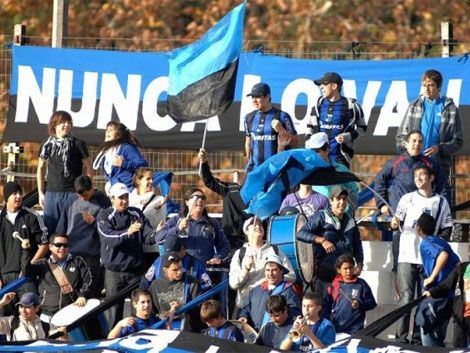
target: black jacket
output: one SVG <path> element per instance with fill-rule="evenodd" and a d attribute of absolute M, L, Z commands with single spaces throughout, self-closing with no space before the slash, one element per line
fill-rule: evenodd
<path fill-rule="evenodd" d="M 100 211 L 96 220 L 101 242 L 101 260 L 105 269 L 117 272 L 129 272 L 141 275 L 145 270 L 143 243 L 151 245 L 155 243 L 155 232 L 147 219 L 138 208 L 130 207 L 123 212 L 117 212 L 111 207 Z M 126 232 L 131 224 L 137 221 L 142 224 L 140 231 L 130 235 Z"/>
<path fill-rule="evenodd" d="M 247 206 L 243 201 L 240 194 L 240 185 L 233 182 L 223 182 L 213 176 L 208 163 L 202 163 L 201 174 L 205 186 L 223 197 L 223 210 L 222 227 L 224 232 L 229 238 L 233 236 L 243 236 L 243 223 L 250 216 L 243 211 Z"/>
<path fill-rule="evenodd" d="M 429 290 L 433 298 L 440 298 L 447 297 L 449 293 L 455 291 L 458 283 L 459 293 L 457 292 L 454 298 L 453 307 L 453 315 L 456 321 L 462 326 L 464 323 L 463 317 L 464 301 L 463 297 L 464 293 L 464 282 L 463 277 L 465 272 L 466 266 L 470 264 L 470 262 L 465 262 L 454 268 L 450 274 L 438 285 L 434 287 Z"/>
<path fill-rule="evenodd" d="M 29 238 L 33 253 L 37 251 L 39 245 L 48 244 L 48 232 L 40 215 L 34 211 L 25 207 L 21 207 L 13 225 L 7 218 L 5 209 L 2 210 L 0 216 L 0 273 L 21 272 L 21 266 L 20 262 L 22 252 L 21 243 L 19 240 L 12 237 L 13 232 L 17 231 L 22 238 Z"/>
<path fill-rule="evenodd" d="M 92 275 L 84 260 L 80 257 L 73 257 L 70 253 L 66 261 L 63 270 L 70 284 L 73 288 L 74 292 L 70 294 L 63 294 L 58 283 L 49 267 L 48 262 L 55 262 L 53 258 L 46 259 L 42 259 L 31 265 L 32 252 L 27 250 L 23 250 L 22 261 L 25 267 L 23 271 L 25 275 L 33 277 L 37 276 L 39 280 L 40 305 L 43 313 L 51 316 L 64 307 L 74 302 L 80 295 L 88 299 L 92 282 Z"/>

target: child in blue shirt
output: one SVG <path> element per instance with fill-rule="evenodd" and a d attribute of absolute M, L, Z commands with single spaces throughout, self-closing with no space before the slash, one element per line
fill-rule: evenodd
<path fill-rule="evenodd" d="M 232 323 L 228 321 L 224 318 L 222 308 L 219 302 L 215 300 L 207 300 L 201 305 L 200 314 L 201 321 L 207 324 L 208 328 L 202 332 L 204 335 L 233 341 L 244 342 L 244 338 L 241 330 Z"/>
<path fill-rule="evenodd" d="M 374 309 L 377 305 L 375 299 L 369 286 L 363 279 L 357 277 L 354 271 L 355 264 L 354 259 L 351 255 L 345 254 L 338 257 L 335 263 L 335 266 L 338 274 L 328 288 L 324 299 L 323 312 L 323 317 L 329 318 L 335 326 L 337 332 L 352 334 L 357 332 L 364 327 L 365 315 L 366 311 Z"/>

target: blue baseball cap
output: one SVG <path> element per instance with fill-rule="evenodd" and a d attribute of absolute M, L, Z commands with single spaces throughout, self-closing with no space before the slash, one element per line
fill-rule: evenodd
<path fill-rule="evenodd" d="M 27 292 L 22 295 L 20 301 L 15 305 L 31 306 L 35 306 L 39 305 L 39 299 L 36 293 L 32 292 Z"/>
<path fill-rule="evenodd" d="M 268 84 L 264 83 L 258 83 L 253 86 L 251 92 L 246 96 L 251 96 L 255 97 L 266 96 L 271 94 L 270 88 Z"/>

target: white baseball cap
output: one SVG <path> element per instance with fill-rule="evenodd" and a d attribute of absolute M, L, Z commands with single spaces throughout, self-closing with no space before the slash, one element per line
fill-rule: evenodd
<path fill-rule="evenodd" d="M 328 135 L 324 132 L 320 132 L 313 134 L 305 143 L 305 148 L 310 149 L 317 149 L 322 147 L 327 143 L 329 142 L 328 137 Z"/>
<path fill-rule="evenodd" d="M 125 194 L 129 194 L 129 191 L 126 185 L 122 183 L 115 183 L 117 184 L 112 185 L 109 191 L 109 194 L 114 197 L 119 197 Z"/>

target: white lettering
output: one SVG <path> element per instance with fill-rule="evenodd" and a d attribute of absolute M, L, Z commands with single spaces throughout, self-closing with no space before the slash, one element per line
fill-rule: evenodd
<path fill-rule="evenodd" d="M 168 115 L 160 116 L 157 112 L 157 104 L 159 96 L 164 92 L 168 90 L 169 84 L 169 80 L 167 76 L 163 76 L 155 79 L 149 84 L 144 93 L 142 105 L 142 111 L 143 119 L 147 126 L 151 129 L 155 131 L 167 131 L 173 128 L 177 123 Z"/>
<path fill-rule="evenodd" d="M 319 87 L 315 85 L 312 80 L 301 78 L 303 79 L 297 79 L 289 83 L 285 89 L 282 96 L 281 103 L 282 110 L 286 111 L 292 118 L 298 134 L 302 134 L 305 133 L 307 124 L 310 117 L 310 113 L 312 108 L 316 103 L 321 93 Z M 300 94 L 305 94 L 307 97 L 307 110 L 305 116 L 298 119 L 295 114 L 296 101 Z"/>
<path fill-rule="evenodd" d="M 81 99 L 81 109 L 77 112 L 73 112 L 71 107 L 72 103 L 73 79 L 74 72 L 71 70 L 60 70 L 59 73 L 58 97 L 57 110 L 64 110 L 70 112 L 73 119 L 74 126 L 79 127 L 86 127 L 92 123 L 95 115 L 95 111 L 97 95 L 98 73 L 94 72 L 84 72 L 82 97 L 77 97 L 77 99 Z"/>
<path fill-rule="evenodd" d="M 56 69 L 50 68 L 43 68 L 42 83 L 41 88 L 40 88 L 33 71 L 30 66 L 18 65 L 18 72 L 17 106 L 15 122 L 28 122 L 29 105 L 30 100 L 35 110 L 40 124 L 48 124 L 50 118 L 53 112 L 54 104 L 55 82 Z"/>
<path fill-rule="evenodd" d="M 451 97 L 458 108 L 460 100 L 460 95 L 462 83 L 462 79 L 449 79 L 448 84 L 446 96 Z"/>
<path fill-rule="evenodd" d="M 381 81 L 368 81 L 363 100 L 362 105 L 362 110 L 363 108 L 365 122 L 368 123 L 369 121 L 370 116 L 372 108 L 375 106 L 377 97 L 382 83 Z"/>
<path fill-rule="evenodd" d="M 104 129 L 106 125 L 110 120 L 112 116 L 112 111 L 114 106 L 120 121 L 124 124 L 131 130 L 135 130 L 137 125 L 138 109 L 139 108 L 141 84 L 141 75 L 128 75 L 127 87 L 125 95 L 115 74 L 106 73 L 102 74 L 101 91 L 100 103 L 99 107 L 97 128 Z"/>
<path fill-rule="evenodd" d="M 356 82 L 355 80 L 344 80 L 343 83 L 343 89 L 344 93 L 343 95 L 350 98 L 357 99 Z"/>
<path fill-rule="evenodd" d="M 409 103 L 407 96 L 407 88 L 406 81 L 392 81 L 392 82 L 385 98 L 385 102 L 380 111 L 380 113 L 374 133 L 375 136 L 387 136 L 389 127 L 399 127 Z"/>

